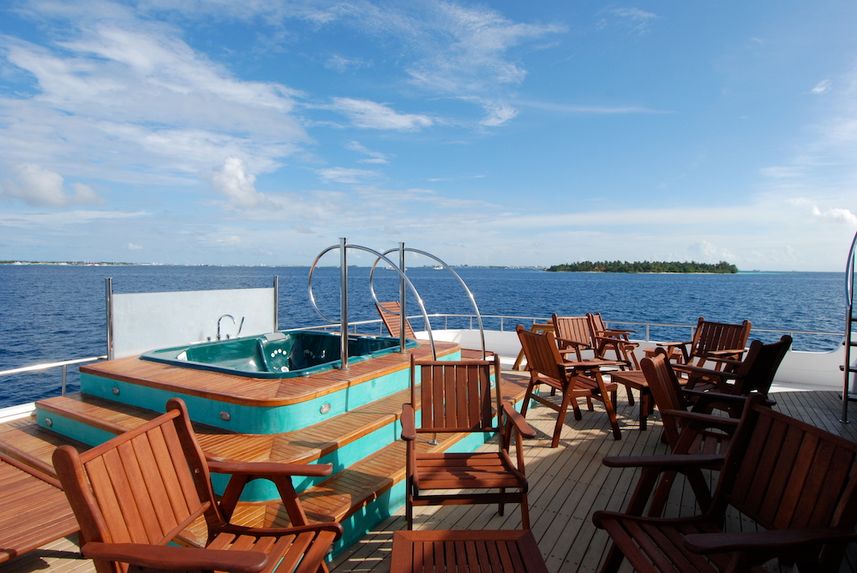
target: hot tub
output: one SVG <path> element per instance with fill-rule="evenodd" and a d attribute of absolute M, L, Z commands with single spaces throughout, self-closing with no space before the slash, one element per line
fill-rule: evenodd
<path fill-rule="evenodd" d="M 308 331 L 278 332 L 265 335 L 155 350 L 142 355 L 142 359 L 184 367 L 201 369 L 257 378 L 286 378 L 303 376 L 331 369 L 340 365 L 340 336 L 336 334 Z M 396 338 L 349 335 L 348 340 L 349 363 L 399 351 L 400 340 Z M 406 348 L 416 347 L 417 341 L 409 340 L 406 344 Z"/>

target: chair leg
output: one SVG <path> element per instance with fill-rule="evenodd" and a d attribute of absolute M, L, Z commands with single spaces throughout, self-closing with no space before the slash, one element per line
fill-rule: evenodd
<path fill-rule="evenodd" d="M 594 408 L 591 396 L 587 396 L 586 399 L 587 407 L 588 411 L 594 411 Z"/>
<path fill-rule="evenodd" d="M 522 529 L 529 530 L 530 528 L 530 519 L 529 514 L 528 499 L 526 494 L 522 492 L 520 499 L 520 504 L 522 524 Z"/>
<path fill-rule="evenodd" d="M 631 387 L 629 385 L 625 385 L 629 405 L 634 406 L 635 402 Z"/>
<path fill-rule="evenodd" d="M 534 391 L 534 384 L 531 382 L 528 386 L 527 390 L 524 397 L 520 411 L 521 415 L 525 417 L 531 400 L 532 395 Z"/>
<path fill-rule="evenodd" d="M 610 549 L 608 551 L 599 573 L 616 573 L 619 569 L 624 559 L 624 555 L 615 543 L 611 543 Z"/>
<path fill-rule="evenodd" d="M 406 480 L 406 526 L 407 530 L 413 530 L 413 516 L 412 481 L 409 476 Z"/>
<path fill-rule="evenodd" d="M 570 400 L 574 400 L 574 407 L 575 417 L 578 421 L 582 417 L 576 399 L 573 398 L 573 391 L 567 391 L 563 393 L 563 399 L 558 412 L 557 420 L 552 438 L 551 447 L 554 448 L 558 446 L 561 432 L 569 405 Z"/>
<path fill-rule="evenodd" d="M 621 440 L 621 434 L 617 419 L 616 413 L 610 397 L 610 393 L 607 392 L 600 372 L 596 372 L 595 376 L 605 408 L 609 418 L 613 434 L 615 440 Z"/>
<path fill-rule="evenodd" d="M 503 516 L 504 514 L 504 508 L 505 504 L 502 500 L 498 505 L 498 515 Z M 501 495 L 505 495 L 505 488 L 500 488 L 499 491 Z"/>

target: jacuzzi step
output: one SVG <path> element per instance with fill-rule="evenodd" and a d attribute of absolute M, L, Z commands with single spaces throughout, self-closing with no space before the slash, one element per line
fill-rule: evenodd
<path fill-rule="evenodd" d="M 302 505 L 309 519 L 316 522 L 326 522 L 335 521 L 343 524 L 345 531 L 344 538 L 336 545 L 336 550 L 346 547 L 360 538 L 376 524 L 390 515 L 404 503 L 405 451 L 404 441 L 397 440 L 301 493 L 300 497 Z M 263 503 L 240 502 L 232 520 L 245 525 L 282 527 L 289 523 L 288 517 L 281 503 L 275 501 Z M 478 434 L 439 434 L 437 445 L 428 444 L 428 436 L 417 441 L 419 451 L 430 452 L 455 451 L 471 451 L 483 443 Z M 526 378 L 504 379 L 503 393 L 505 398 L 519 403 L 526 389 Z M 199 528 L 192 533 L 200 537 L 205 535 L 204 529 Z"/>

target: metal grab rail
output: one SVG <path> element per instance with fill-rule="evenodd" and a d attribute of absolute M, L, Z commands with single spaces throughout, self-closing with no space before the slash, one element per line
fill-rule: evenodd
<path fill-rule="evenodd" d="M 340 330 L 341 334 L 340 351 L 341 369 L 348 369 L 348 347 L 347 343 L 348 329 L 348 295 L 347 252 L 349 248 L 369 253 L 384 261 L 394 270 L 398 273 L 400 280 L 411 289 L 421 310 L 426 322 L 429 326 L 428 333 L 431 346 L 433 359 L 437 359 L 436 350 L 426 310 L 422 299 L 415 286 L 403 271 L 385 255 L 370 248 L 360 245 L 347 243 L 347 239 L 343 237 L 338 244 L 330 246 L 319 253 L 310 268 L 308 276 L 308 295 L 313 308 L 322 319 L 330 321 L 322 312 L 316 301 L 313 289 L 313 274 L 321 258 L 329 252 L 336 249 L 340 249 Z"/>
<path fill-rule="evenodd" d="M 405 272 L 404 257 L 405 253 L 409 252 L 421 255 L 431 259 L 440 264 L 442 268 L 452 274 L 463 289 L 469 300 L 475 313 L 480 333 L 483 360 L 486 359 L 487 352 L 486 351 L 484 328 L 482 317 L 474 296 L 472 292 L 460 275 L 442 259 L 426 251 L 412 248 L 406 248 L 402 242 L 397 249 L 391 249 L 383 253 L 384 257 L 396 251 L 400 251 L 400 271 Z M 370 293 L 374 301 L 380 308 L 380 304 L 374 286 L 374 274 L 381 257 L 378 257 L 371 268 L 369 279 Z M 404 293 L 404 289 L 400 289 L 400 309 L 403 314 L 405 308 Z M 426 325 L 431 339 L 431 327 L 430 322 Z M 404 339 L 404 323 L 401 330 L 402 341 Z M 432 340 L 433 354 L 434 352 L 434 345 Z M 406 317 L 402 317 L 403 324 Z"/>
<path fill-rule="evenodd" d="M 100 360 L 107 359 L 106 354 L 101 356 L 73 359 L 54 362 L 31 365 L 7 370 L 0 371 L 0 377 L 42 371 L 57 368 L 61 368 L 61 395 L 66 395 L 67 378 L 68 366 L 77 365 Z"/>
<path fill-rule="evenodd" d="M 852 332 L 853 328 L 855 297 L 855 275 L 857 263 L 857 233 L 855 233 L 849 251 L 846 263 L 845 278 L 845 304 L 846 308 L 845 327 L 845 351 L 844 364 L 842 365 L 843 375 L 842 408 L 841 422 L 848 423 L 849 383 L 851 375 L 857 371 L 851 364 L 851 348 L 855 345 Z"/>

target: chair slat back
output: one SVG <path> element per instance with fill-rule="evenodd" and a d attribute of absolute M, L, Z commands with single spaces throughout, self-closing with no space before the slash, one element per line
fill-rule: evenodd
<path fill-rule="evenodd" d="M 518 325 L 516 329 L 527 363 L 528 371 L 560 381 L 564 379 L 564 370 L 562 357 L 560 356 L 554 334 L 550 331 L 540 332 L 527 331 L 522 325 Z"/>
<path fill-rule="evenodd" d="M 658 409 L 662 412 L 666 410 L 683 410 L 688 406 L 682 398 L 681 390 L 677 377 L 668 360 L 666 352 L 659 348 L 654 356 L 645 358 L 641 362 L 640 366 Z M 673 418 L 663 418 L 665 439 L 672 446 L 677 443 L 680 431 Z"/>
<path fill-rule="evenodd" d="M 500 394 L 499 383 L 500 377 L 499 356 L 490 361 L 417 361 L 411 356 L 411 393 L 415 396 L 416 368 L 420 369 L 420 423 L 416 431 L 433 433 L 446 432 L 481 432 L 496 431 L 499 427 L 494 423 L 495 409 L 498 414 L 500 410 Z M 495 404 L 492 405 L 492 385 Z"/>
<path fill-rule="evenodd" d="M 401 329 L 401 307 L 399 301 L 386 301 L 377 303 L 376 307 L 387 330 L 391 336 L 396 338 L 400 337 Z M 415 339 L 416 335 L 410 323 L 406 317 L 405 322 L 405 337 L 411 339 Z"/>
<path fill-rule="evenodd" d="M 733 468 L 723 479 L 726 500 L 740 511 L 758 522 L 767 529 L 832 527 L 854 528 L 857 518 L 857 444 L 777 412 L 760 404 L 745 409 L 745 417 L 728 456 L 726 467 Z"/>
<path fill-rule="evenodd" d="M 552 318 L 557 338 L 571 341 L 590 346 L 592 345 L 592 338 L 588 318 L 585 316 L 559 316 L 553 313 Z"/>
<path fill-rule="evenodd" d="M 194 436 L 186 436 L 189 428 L 184 409 L 170 409 L 164 414 L 136 428 L 81 454 L 69 446 L 58 448 L 54 455 L 54 463 L 59 478 L 71 504 L 85 540 L 118 543 L 166 544 L 201 515 L 213 508 L 214 498 L 208 483 L 209 474 L 200 449 L 188 447 L 195 444 Z M 127 567 L 117 563 L 95 563 L 98 571 L 125 571 Z"/>
<path fill-rule="evenodd" d="M 747 394 L 754 391 L 763 395 L 767 395 L 777 371 L 792 343 L 792 337 L 784 334 L 778 342 L 765 344 L 758 340 L 752 341 L 742 364 L 736 371 L 739 377 L 736 382 L 737 388 L 740 393 Z"/>
<path fill-rule="evenodd" d="M 691 347 L 691 356 L 699 356 L 707 352 L 732 349 L 745 348 L 751 329 L 751 322 L 746 320 L 739 324 L 732 324 L 707 321 L 700 316 Z"/>

